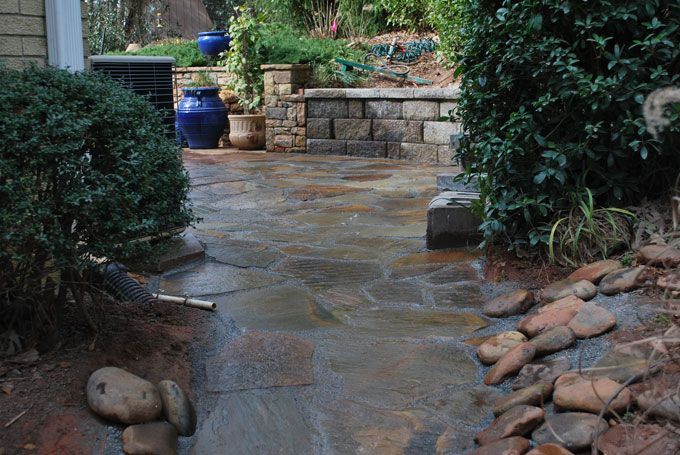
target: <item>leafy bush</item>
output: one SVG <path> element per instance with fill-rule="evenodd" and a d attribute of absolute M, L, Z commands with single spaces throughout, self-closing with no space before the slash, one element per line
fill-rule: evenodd
<path fill-rule="evenodd" d="M 387 20 L 385 10 L 381 8 L 372 0 L 339 0 L 339 33 L 343 36 L 348 38 L 363 37 L 371 37 L 379 34 L 387 30 L 386 22 Z"/>
<path fill-rule="evenodd" d="M 431 6 L 430 23 L 434 27 L 438 34 L 441 45 L 439 49 L 449 62 L 454 63 L 458 58 L 463 46 L 464 31 L 466 26 L 466 10 L 472 0 L 431 0 Z"/>
<path fill-rule="evenodd" d="M 404 28 L 412 30 L 419 30 L 431 28 L 433 17 L 433 0 L 377 0 L 377 2 L 387 13 L 387 20 L 389 24 L 398 28 Z"/>
<path fill-rule="evenodd" d="M 262 50 L 264 63 L 279 64 L 284 63 L 289 64 L 306 63 L 312 65 L 313 75 L 312 86 L 352 85 L 359 82 L 358 78 L 349 79 L 345 76 L 339 74 L 334 59 L 338 57 L 353 60 L 360 61 L 368 50 L 361 46 L 350 48 L 348 42 L 344 40 L 338 40 L 315 38 L 301 35 L 298 31 L 289 26 L 281 24 L 268 24 L 263 30 Z"/>
<path fill-rule="evenodd" d="M 360 59 L 367 53 L 366 49 L 361 47 L 353 48 L 348 47 L 349 42 L 342 40 L 312 38 L 302 35 L 292 27 L 280 24 L 270 24 L 264 28 L 262 44 L 265 62 L 273 64 L 280 63 L 299 63 L 322 64 L 333 60 L 337 57 L 352 59 Z"/>
<path fill-rule="evenodd" d="M 472 163 L 466 170 L 469 176 L 478 176 L 483 194 L 478 208 L 485 218 L 481 227 L 487 241 L 501 241 L 515 248 L 549 243 L 549 221 L 554 222 L 553 213 L 572 207 L 568 194 L 585 194 L 585 188 L 592 189 L 595 207 L 621 207 L 668 190 L 680 164 L 677 148 L 680 127 L 678 110 L 670 113 L 672 126 L 661 139 L 654 139 L 646 130 L 641 108 L 646 95 L 658 87 L 677 84 L 678 76 L 680 10 L 676 1 L 654 0 L 644 2 L 603 0 L 588 2 L 573 0 L 495 0 L 469 3 L 465 11 L 465 37 L 460 70 L 463 76 L 459 112 L 467 135 L 459 152 Z"/>
<path fill-rule="evenodd" d="M 293 18 L 297 19 L 310 36 L 321 38 L 331 38 L 337 36 L 337 24 L 339 17 L 339 1 L 333 0 L 299 0 L 289 2 L 289 10 Z"/>
<path fill-rule="evenodd" d="M 137 238 L 156 235 L 170 228 L 187 225 L 193 217 L 187 203 L 188 178 L 183 168 L 179 150 L 167 136 L 157 111 L 145 100 L 112 81 L 93 74 L 71 74 L 63 70 L 31 68 L 21 71 L 0 68 L 4 101 L 0 106 L 0 130 L 4 143 L 0 153 L 0 271 L 0 322 L 10 324 L 32 316 L 30 309 L 55 296 L 48 283 L 73 282 L 59 279 L 59 275 L 72 277 L 88 265 L 90 256 L 120 261 L 139 254 L 148 255 L 153 251 L 147 242 L 132 242 Z"/>
<path fill-rule="evenodd" d="M 116 54 L 155 56 L 161 56 L 174 57 L 176 61 L 176 66 L 179 67 L 205 66 L 209 64 L 207 59 L 202 55 L 198 49 L 196 41 L 190 41 L 178 39 L 176 40 L 170 40 L 146 46 L 138 50 L 125 53 L 120 52 Z"/>

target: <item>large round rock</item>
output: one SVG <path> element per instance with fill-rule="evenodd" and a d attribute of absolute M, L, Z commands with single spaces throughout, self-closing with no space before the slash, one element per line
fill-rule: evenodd
<path fill-rule="evenodd" d="M 574 344 L 576 337 L 573 331 L 567 326 L 558 326 L 543 332 L 537 336 L 531 339 L 531 343 L 536 347 L 536 356 L 541 356 L 550 354 L 562 350 Z"/>
<path fill-rule="evenodd" d="M 161 412 L 161 400 L 157 389 L 152 383 L 117 367 L 105 367 L 94 372 L 90 377 L 87 384 L 87 397 L 90 408 L 99 415 L 107 419 L 118 422 L 128 424 L 146 423 L 157 419 Z"/>
<path fill-rule="evenodd" d="M 568 276 L 568 279 L 574 281 L 587 280 L 597 285 L 603 277 L 610 273 L 614 272 L 623 268 L 622 262 L 615 260 L 602 260 L 590 264 L 580 268 Z"/>
<path fill-rule="evenodd" d="M 167 421 L 173 425 L 177 430 L 179 435 L 185 436 L 189 436 L 193 435 L 196 429 L 196 423 L 197 423 L 195 410 L 191 402 L 179 385 L 172 381 L 168 380 L 163 380 L 158 385 L 163 408 L 163 413 Z"/>
<path fill-rule="evenodd" d="M 559 444 L 572 451 L 577 451 L 586 449 L 590 447 L 595 437 L 604 431 L 608 430 L 609 426 L 605 420 L 593 414 L 580 412 L 567 412 L 544 417 L 546 422 L 533 432 L 532 438 L 538 445 L 550 443 Z"/>
<path fill-rule="evenodd" d="M 489 338 L 480 345 L 477 350 L 477 354 L 482 363 L 487 364 L 492 364 L 496 362 L 515 346 L 527 341 L 526 336 L 519 332 L 510 331 L 506 332 L 503 332 Z"/>
<path fill-rule="evenodd" d="M 573 295 L 585 301 L 592 299 L 597 293 L 597 289 L 594 284 L 589 281 L 584 280 L 576 281 L 566 279 L 551 284 L 545 287 L 541 293 L 541 300 L 544 305 L 561 299 Z"/>
<path fill-rule="evenodd" d="M 175 455 L 177 452 L 177 444 L 178 436 L 176 428 L 171 424 L 164 422 L 153 422 L 151 423 L 131 426 L 125 429 L 123 433 L 123 450 L 125 454 L 132 455 Z"/>
<path fill-rule="evenodd" d="M 534 296 L 532 292 L 524 289 L 520 289 L 512 292 L 501 295 L 486 303 L 483 308 L 483 313 L 488 316 L 500 318 L 501 317 L 506 317 L 526 312 L 534 303 Z"/>
<path fill-rule="evenodd" d="M 633 290 L 640 286 L 642 274 L 644 267 L 640 266 L 638 267 L 632 267 L 619 270 L 606 275 L 600 282 L 599 287 L 600 292 L 606 295 L 614 295 L 619 293 L 628 292 Z"/>
<path fill-rule="evenodd" d="M 614 412 L 623 414 L 630 404 L 631 400 L 631 392 L 626 388 L 621 388 L 621 384 L 604 377 L 586 377 L 576 373 L 568 373 L 561 376 L 556 380 L 553 400 L 556 408 L 577 411 L 583 411 L 595 414 L 600 413 L 603 407 L 607 406 L 607 414 Z"/>
<path fill-rule="evenodd" d="M 501 357 L 491 369 L 487 373 L 484 378 L 485 385 L 496 385 L 502 383 L 507 376 L 518 372 L 521 368 L 532 360 L 535 354 L 535 348 L 530 342 L 525 342 L 516 346 Z"/>

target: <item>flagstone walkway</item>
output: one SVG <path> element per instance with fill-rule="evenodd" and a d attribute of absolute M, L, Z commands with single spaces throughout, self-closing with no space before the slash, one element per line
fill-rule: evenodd
<path fill-rule="evenodd" d="M 205 297 L 218 303 L 219 312 L 212 316 L 205 340 L 194 356 L 199 429 L 185 448 L 196 454 L 419 453 L 461 453 L 472 446 L 473 434 L 488 417 L 493 390 L 480 385 L 480 374 L 472 346 L 462 343 L 462 338 L 488 325 L 478 311 L 488 290 L 480 278 L 481 260 L 471 251 L 425 251 L 426 204 L 436 193 L 436 176 L 443 168 L 402 162 L 274 154 L 245 153 L 216 156 L 185 153 L 185 162 L 193 184 L 191 196 L 196 214 L 203 219 L 192 231 L 206 247 L 206 261 L 163 276 L 160 285 L 167 293 Z"/>

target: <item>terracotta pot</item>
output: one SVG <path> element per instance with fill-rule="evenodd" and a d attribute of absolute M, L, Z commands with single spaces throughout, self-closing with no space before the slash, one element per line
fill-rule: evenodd
<path fill-rule="evenodd" d="M 263 149 L 265 145 L 265 115 L 259 114 L 255 115 L 228 115 L 230 128 L 229 141 L 240 150 L 244 150 Z"/>

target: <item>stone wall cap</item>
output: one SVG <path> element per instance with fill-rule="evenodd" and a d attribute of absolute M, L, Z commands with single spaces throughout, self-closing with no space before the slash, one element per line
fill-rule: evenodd
<path fill-rule="evenodd" d="M 191 72 L 206 71 L 217 72 L 222 71 L 226 73 L 225 67 L 215 66 L 193 66 L 191 67 L 176 67 L 175 70 L 177 72 Z"/>
<path fill-rule="evenodd" d="M 290 95 L 282 95 L 281 98 L 282 101 L 293 102 L 304 102 L 304 94 L 292 94 Z"/>
<path fill-rule="evenodd" d="M 305 99 L 316 98 L 346 98 L 346 93 L 347 89 L 341 89 L 329 88 L 327 89 L 306 89 L 304 93 Z"/>
<path fill-rule="evenodd" d="M 342 88 L 327 88 L 307 89 L 305 92 L 305 99 L 312 99 L 335 98 L 350 99 L 404 99 L 408 100 L 412 99 L 427 100 L 453 100 L 459 98 L 460 90 L 458 86 L 451 86 L 443 88 L 351 88 L 344 89 Z"/>
<path fill-rule="evenodd" d="M 438 88 L 431 87 L 423 88 L 419 88 L 413 89 L 413 99 L 430 99 L 447 100 L 458 99 L 460 95 L 460 89 L 458 85 L 453 86 Z"/>
<path fill-rule="evenodd" d="M 122 55 L 92 55 L 87 58 L 92 62 L 97 63 L 120 62 L 152 63 L 168 63 L 175 64 L 175 60 L 173 57 L 159 56 Z"/>
<path fill-rule="evenodd" d="M 259 67 L 265 71 L 272 71 L 299 70 L 309 69 L 311 67 L 307 64 L 263 64 Z"/>
<path fill-rule="evenodd" d="M 480 199 L 480 193 L 476 192 L 448 191 L 444 191 L 430 201 L 428 208 L 444 207 L 448 206 L 457 207 L 469 207 L 473 201 Z"/>

